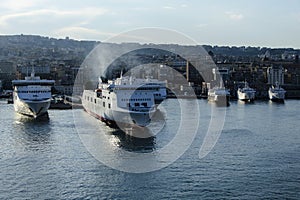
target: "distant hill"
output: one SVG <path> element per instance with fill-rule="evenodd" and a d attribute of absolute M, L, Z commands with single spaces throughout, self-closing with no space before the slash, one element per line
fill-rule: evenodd
<path fill-rule="evenodd" d="M 78 50 L 80 49 L 86 53 L 90 52 L 96 45 L 100 43 L 99 41 L 88 41 L 82 40 L 82 41 L 70 39 L 68 37 L 64 39 L 59 39 L 48 37 L 41 36 L 37 35 L 25 35 L 4 35 L 0 36 L 0 45 L 1 49 L 6 48 L 15 47 L 26 50 L 26 48 L 32 49 L 33 48 L 53 48 L 73 50 Z M 219 46 L 203 45 L 204 49 L 208 52 L 210 52 L 214 55 L 233 56 L 255 56 L 267 54 L 276 55 L 291 54 L 295 54 L 300 55 L 300 49 L 286 48 L 279 48 L 257 47 L 247 47 L 243 46 L 241 47 L 231 46 L 233 47 L 227 46 Z M 0 51 L 1 56 L 1 50 Z"/>

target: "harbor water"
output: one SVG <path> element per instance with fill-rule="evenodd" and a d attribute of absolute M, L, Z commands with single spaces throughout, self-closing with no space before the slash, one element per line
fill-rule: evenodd
<path fill-rule="evenodd" d="M 161 109 L 164 114 L 164 123 L 158 123 L 158 133 L 155 137 L 148 140 L 138 140 L 130 137 L 121 131 L 108 127 L 103 123 L 87 114 L 82 109 L 68 110 L 49 110 L 49 120 L 35 120 L 20 115 L 14 112 L 12 104 L 7 104 L 5 100 L 0 102 L 0 199 L 300 199 L 300 135 L 299 120 L 300 101 L 294 100 L 287 100 L 283 103 L 275 103 L 268 101 L 256 101 L 250 104 L 232 100 L 230 107 L 217 109 L 226 109 L 225 120 L 220 137 L 216 139 L 216 143 L 209 153 L 203 158 L 199 158 L 199 151 L 206 135 L 211 118 L 211 109 L 214 105 L 209 103 L 205 100 L 197 100 L 199 107 L 200 116 L 194 116 L 199 123 L 195 137 L 185 153 L 173 162 L 161 169 L 145 173 L 129 173 L 112 168 L 97 158 L 83 138 L 98 138 L 94 141 L 101 149 L 100 155 L 106 155 L 111 165 L 120 163 L 129 158 L 124 156 L 124 152 L 133 152 L 139 154 L 153 153 L 163 148 L 174 138 L 182 117 L 182 112 L 178 112 L 178 101 L 174 99 L 166 99 Z M 194 101 L 186 99 L 182 101 L 188 104 Z M 87 131 L 83 134 L 77 133 L 83 130 Z M 193 109 L 189 113 L 193 117 Z M 183 144 L 177 143 L 178 148 Z"/>

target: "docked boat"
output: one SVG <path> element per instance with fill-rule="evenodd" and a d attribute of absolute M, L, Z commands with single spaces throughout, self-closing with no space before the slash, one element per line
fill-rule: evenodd
<path fill-rule="evenodd" d="M 208 92 L 207 97 L 208 101 L 214 102 L 218 105 L 225 106 L 229 106 L 230 93 L 229 90 L 224 87 L 222 83 L 221 82 L 220 86 L 216 86 L 208 90 Z"/>
<path fill-rule="evenodd" d="M 208 100 L 217 103 L 219 105 L 227 106 L 229 105 L 229 101 L 230 95 L 229 90 L 225 89 L 226 88 L 214 87 L 208 91 L 208 97 L 207 95 Z"/>
<path fill-rule="evenodd" d="M 238 99 L 244 101 L 252 101 L 256 98 L 255 97 L 256 90 L 248 86 L 250 85 L 245 81 L 245 84 L 243 88 L 238 88 L 237 95 L 238 95 Z"/>
<path fill-rule="evenodd" d="M 34 69 L 30 76 L 26 76 L 24 80 L 12 80 L 13 88 L 13 97 L 14 107 L 15 111 L 21 114 L 29 116 L 36 118 L 46 114 L 50 105 L 51 97 L 51 88 L 54 84 L 54 80 L 50 80 L 42 79 L 41 80 L 39 76 L 35 76 Z"/>
<path fill-rule="evenodd" d="M 125 76 L 127 77 L 121 77 L 114 80 L 109 80 L 104 84 L 100 78 L 97 90 L 83 90 L 82 103 L 84 110 L 93 116 L 111 125 L 120 124 L 136 125 L 141 127 L 145 127 L 151 122 L 151 118 L 157 110 L 156 105 L 158 104 L 166 98 L 166 87 L 165 82 L 162 82 L 155 79 L 141 79 Z"/>
<path fill-rule="evenodd" d="M 281 87 L 280 86 L 277 81 L 274 87 L 274 85 L 273 85 L 270 87 L 268 91 L 269 99 L 273 101 L 284 101 L 285 97 L 285 95 L 286 91 Z"/>

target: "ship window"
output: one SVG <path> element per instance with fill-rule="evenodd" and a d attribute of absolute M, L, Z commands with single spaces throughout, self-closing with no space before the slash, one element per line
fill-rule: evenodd
<path fill-rule="evenodd" d="M 91 98 L 91 102 L 93 102 L 93 98 Z"/>
<path fill-rule="evenodd" d="M 127 103 L 126 106 L 129 107 L 130 107 L 130 103 Z"/>
<path fill-rule="evenodd" d="M 110 99 L 110 97 L 107 98 Z"/>
<path fill-rule="evenodd" d="M 108 106 L 109 110 L 111 108 L 111 104 L 109 102 Z"/>
<path fill-rule="evenodd" d="M 147 103 L 145 101 L 144 103 L 143 101 L 142 106 L 147 107 Z"/>
<path fill-rule="evenodd" d="M 88 95 L 87 100 L 89 100 L 89 96 Z"/>
<path fill-rule="evenodd" d="M 95 98 L 94 101 L 95 105 L 97 102 Z"/>
<path fill-rule="evenodd" d="M 103 107 L 105 107 L 105 102 L 103 102 Z"/>
<path fill-rule="evenodd" d="M 135 107 L 137 107 L 141 105 L 138 103 L 134 103 Z"/>

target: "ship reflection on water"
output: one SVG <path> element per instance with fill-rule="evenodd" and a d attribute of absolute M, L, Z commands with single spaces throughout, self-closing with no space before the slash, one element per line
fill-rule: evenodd
<path fill-rule="evenodd" d="M 156 113 L 152 116 L 150 125 L 146 127 L 140 127 L 136 126 L 132 127 L 128 126 L 119 127 L 118 129 L 115 129 L 109 134 L 116 137 L 112 139 L 113 143 L 118 147 L 130 152 L 147 153 L 155 150 L 157 148 L 155 147 L 156 141 L 156 135 L 164 128 L 165 124 L 165 114 L 163 110 L 158 109 Z"/>
<path fill-rule="evenodd" d="M 116 136 L 111 141 L 118 147 L 130 152 L 136 152 L 143 153 L 143 152 L 147 153 L 155 150 L 155 144 L 156 138 L 155 136 L 151 136 L 146 138 L 140 138 L 132 136 L 133 135 L 140 132 L 142 130 L 137 130 L 133 128 L 132 129 L 128 129 L 126 133 L 124 131 L 117 129 L 119 130 L 114 130 L 111 134 L 112 136 Z M 144 133 L 148 132 L 150 136 L 150 130 L 146 128 L 143 129 Z"/>
<path fill-rule="evenodd" d="M 154 116 L 152 116 L 150 125 L 146 127 L 131 126 L 127 126 L 125 125 L 111 131 L 110 134 L 114 138 L 111 138 L 111 142 L 118 147 L 130 152 L 147 153 L 155 150 L 157 148 L 155 147 L 156 141 L 156 135 L 164 128 L 165 122 L 165 114 L 162 110 L 158 109 Z"/>

